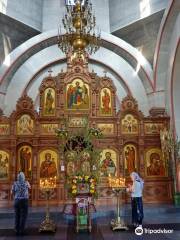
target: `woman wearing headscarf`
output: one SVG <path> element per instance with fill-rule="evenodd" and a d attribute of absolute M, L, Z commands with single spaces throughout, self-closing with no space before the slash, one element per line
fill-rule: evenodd
<path fill-rule="evenodd" d="M 14 199 L 15 217 L 15 230 L 17 235 L 23 235 L 25 227 L 28 211 L 28 206 L 29 192 L 30 186 L 29 182 L 25 180 L 25 176 L 23 172 L 19 172 L 18 176 L 17 177 L 17 181 L 15 181 L 12 187 L 12 194 L 14 195 Z"/>
<path fill-rule="evenodd" d="M 131 194 L 131 198 L 132 214 L 132 223 L 134 226 L 135 227 L 140 226 L 138 227 L 142 227 L 142 221 L 144 216 L 143 211 L 143 206 L 142 195 L 144 183 L 143 179 L 137 174 L 139 173 L 133 172 L 130 175 L 131 178 L 133 182 L 133 184 L 128 186 L 127 192 L 128 190 Z"/>

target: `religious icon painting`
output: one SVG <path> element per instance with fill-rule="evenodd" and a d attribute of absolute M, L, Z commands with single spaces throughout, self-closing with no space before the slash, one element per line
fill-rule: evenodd
<path fill-rule="evenodd" d="M 137 151 L 136 146 L 135 146 L 132 144 L 129 144 L 125 145 L 124 149 L 123 153 L 124 151 L 125 167 L 125 171 L 126 175 L 128 175 L 134 171 L 136 171 L 137 168 L 136 163 L 137 165 Z"/>
<path fill-rule="evenodd" d="M 47 149 L 40 152 L 39 157 L 39 170 L 40 178 L 49 178 L 58 177 L 58 156 L 57 152 L 51 149 Z"/>
<path fill-rule="evenodd" d="M 145 130 L 145 134 L 158 134 L 159 136 L 160 133 L 160 129 L 161 131 L 164 127 L 164 124 L 162 123 L 145 123 L 144 126 Z"/>
<path fill-rule="evenodd" d="M 10 125 L 8 124 L 0 124 L 0 136 L 9 135 L 10 133 Z"/>
<path fill-rule="evenodd" d="M 121 124 L 122 133 L 125 134 L 138 134 L 138 121 L 132 114 L 128 114 L 122 119 Z"/>
<path fill-rule="evenodd" d="M 56 96 L 55 91 L 53 88 L 46 88 L 46 90 L 44 92 L 44 96 L 43 101 L 44 99 L 43 106 L 43 115 L 48 116 L 55 116 L 55 106 L 56 102 L 55 100 Z"/>
<path fill-rule="evenodd" d="M 77 128 L 82 127 L 86 127 L 88 122 L 87 118 L 85 117 L 70 117 L 68 122 L 68 126 L 70 127 Z"/>
<path fill-rule="evenodd" d="M 74 79 L 71 83 L 67 84 L 66 91 L 66 99 L 67 109 L 72 110 L 87 110 L 89 109 L 90 99 L 89 85 L 85 83 L 82 79 L 76 78 L 78 79 Z"/>
<path fill-rule="evenodd" d="M 75 173 L 75 165 L 74 161 L 69 161 L 67 164 L 67 173 L 66 171 L 67 175 L 68 176 L 73 176 Z"/>
<path fill-rule="evenodd" d="M 114 134 L 114 124 L 108 123 L 98 123 L 97 126 L 98 129 L 100 129 L 103 135 L 110 135 Z"/>
<path fill-rule="evenodd" d="M 26 177 L 27 178 L 31 178 L 32 170 L 32 148 L 28 145 L 24 145 L 20 147 L 18 151 L 18 171 L 23 171 Z"/>
<path fill-rule="evenodd" d="M 7 151 L 0 150 L 0 181 L 3 180 L 7 180 L 9 176 L 9 153 L 5 152 Z"/>
<path fill-rule="evenodd" d="M 165 161 L 162 156 L 162 152 L 160 148 L 152 148 L 148 150 L 147 150 L 145 155 L 146 169 L 146 176 L 150 177 L 154 176 L 158 177 L 162 177 L 167 176 L 166 165 Z"/>
<path fill-rule="evenodd" d="M 41 124 L 41 134 L 44 135 L 56 135 L 56 129 L 58 129 L 58 124 L 50 123 L 46 123 L 48 124 Z"/>
<path fill-rule="evenodd" d="M 106 116 L 111 116 L 112 114 L 112 99 L 111 92 L 109 88 L 103 88 L 102 90 L 101 88 L 100 97 L 100 114 Z"/>
<path fill-rule="evenodd" d="M 117 169 L 117 154 L 114 150 L 110 149 L 104 149 L 101 154 L 100 167 L 100 176 L 103 177 L 108 177 L 109 175 L 114 176 L 116 175 Z"/>
<path fill-rule="evenodd" d="M 84 175 L 90 175 L 91 173 L 91 163 L 90 165 L 91 161 L 91 158 L 90 153 L 86 151 L 82 151 L 80 155 L 80 169 L 79 169 L 83 174 Z"/>
<path fill-rule="evenodd" d="M 33 135 L 34 129 L 34 122 L 30 115 L 26 114 L 23 114 L 17 121 L 17 135 Z"/>

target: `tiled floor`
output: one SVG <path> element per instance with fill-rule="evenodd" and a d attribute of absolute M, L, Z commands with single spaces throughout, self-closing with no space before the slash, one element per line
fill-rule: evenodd
<path fill-rule="evenodd" d="M 13 213 L 13 209 L 0 209 L 0 240 L 20 239 L 39 240 L 53 239 L 62 240 L 122 240 L 134 240 L 139 239 L 146 240 L 169 240 L 171 239 L 176 240 L 180 239 L 180 208 L 176 208 L 171 205 L 162 206 L 154 205 L 146 205 L 144 208 L 145 217 L 144 220 L 144 234 L 138 237 L 134 232 L 134 230 L 130 224 L 131 219 L 130 214 L 130 206 L 127 205 L 122 212 L 123 217 L 125 221 L 129 227 L 129 231 L 117 231 L 113 232 L 110 227 L 110 221 L 113 217 L 114 213 L 113 209 L 105 207 L 99 206 L 96 213 L 93 216 L 93 225 L 92 232 L 82 231 L 78 234 L 76 233 L 73 218 L 65 216 L 61 213 L 61 209 L 57 208 L 52 208 L 51 211 L 52 211 L 51 216 L 57 224 L 57 229 L 56 233 L 39 233 L 38 228 L 40 223 L 44 217 L 43 208 L 29 208 L 29 215 L 27 223 L 27 227 L 25 236 L 21 237 L 16 237 L 13 228 L 14 217 Z M 146 229 L 157 230 L 173 230 L 173 233 L 145 233 Z"/>

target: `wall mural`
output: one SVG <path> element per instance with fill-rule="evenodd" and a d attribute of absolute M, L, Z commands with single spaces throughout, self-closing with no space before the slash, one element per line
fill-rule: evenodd
<path fill-rule="evenodd" d="M 9 135 L 10 133 L 10 125 L 8 124 L 0 124 L 0 136 L 5 135 Z"/>
<path fill-rule="evenodd" d="M 18 171 L 23 171 L 26 177 L 29 178 L 31 177 L 32 167 L 32 148 L 28 145 L 24 145 L 20 147 L 18 151 Z"/>
<path fill-rule="evenodd" d="M 40 128 L 42 128 L 40 130 L 42 135 L 55 135 L 56 133 L 55 132 L 57 128 L 58 130 L 58 124 L 53 124 L 47 123 L 49 124 L 41 124 Z"/>
<path fill-rule="evenodd" d="M 77 78 L 78 79 L 74 79 L 70 84 L 67 84 L 66 93 L 67 105 L 67 109 L 76 110 L 84 110 L 89 109 L 90 100 L 89 93 L 89 88 L 88 84 L 84 83 L 85 82 L 81 79 Z"/>
<path fill-rule="evenodd" d="M 17 124 L 17 134 L 20 135 L 31 135 L 33 134 L 34 122 L 32 118 L 28 114 L 24 114 L 18 119 Z"/>
<path fill-rule="evenodd" d="M 115 151 L 111 149 L 104 149 L 101 154 L 101 159 L 100 163 L 101 167 L 101 174 L 99 174 L 103 177 L 108 177 L 109 175 L 109 174 L 113 176 L 117 175 L 116 174 L 117 162 L 117 155 Z"/>
<path fill-rule="evenodd" d="M 152 148 L 147 151 L 145 155 L 146 169 L 146 175 L 149 176 L 157 176 L 162 177 L 160 176 L 165 176 L 167 175 L 166 170 L 166 165 L 164 160 L 163 159 L 161 149 L 157 148 Z"/>
<path fill-rule="evenodd" d="M 55 114 L 55 90 L 52 88 L 47 88 L 44 92 L 44 108 L 43 106 L 44 111 L 43 114 L 49 116 L 54 116 Z"/>
<path fill-rule="evenodd" d="M 137 166 L 136 168 L 137 159 L 136 161 L 137 157 L 137 151 L 136 147 L 132 144 L 127 144 L 124 148 L 124 152 L 125 166 L 125 170 L 127 175 L 128 175 L 132 172 L 136 170 Z"/>
<path fill-rule="evenodd" d="M 40 166 L 40 178 L 46 178 L 58 176 L 58 158 L 57 152 L 53 150 L 49 149 L 42 151 L 39 156 Z"/>
<path fill-rule="evenodd" d="M 160 133 L 160 129 L 161 130 L 164 128 L 164 124 L 162 123 L 145 123 L 144 126 L 145 130 L 145 134 L 159 134 Z"/>
<path fill-rule="evenodd" d="M 0 150 L 0 180 L 6 180 L 8 179 L 9 169 L 9 153 L 8 153 L 4 151 Z"/>
<path fill-rule="evenodd" d="M 121 124 L 122 132 L 122 133 L 127 134 L 138 134 L 138 122 L 136 118 L 132 115 L 131 114 L 127 114 L 122 120 Z"/>
<path fill-rule="evenodd" d="M 97 128 L 99 128 L 102 132 L 102 134 L 106 135 L 110 135 L 114 134 L 114 124 L 104 123 L 99 123 L 98 125 L 97 123 Z"/>
<path fill-rule="evenodd" d="M 111 117 L 112 113 L 112 102 L 111 91 L 107 88 L 103 88 L 100 93 L 100 111 L 101 115 L 108 115 L 106 116 L 110 115 Z"/>

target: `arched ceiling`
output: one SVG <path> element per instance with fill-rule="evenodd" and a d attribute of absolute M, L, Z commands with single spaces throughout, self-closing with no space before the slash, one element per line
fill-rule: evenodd
<path fill-rule="evenodd" d="M 57 47 L 57 31 L 50 31 L 39 35 L 29 40 L 13 51 L 5 60 L 4 64 L 0 70 L 1 74 L 1 92 L 4 93 L 4 103 L 3 107 L 6 114 L 8 114 L 15 108 L 15 103 L 20 95 L 25 89 L 28 86 L 30 92 L 30 87 L 35 80 L 40 83 L 42 80 L 41 72 L 45 71 L 47 67 L 53 68 L 59 61 L 59 72 L 65 58 L 65 57 Z M 152 82 L 152 70 L 149 63 L 146 60 L 137 50 L 130 45 L 116 37 L 110 34 L 102 33 L 102 37 L 101 48 L 96 54 L 91 56 L 90 60 L 92 67 L 97 69 L 101 75 L 104 69 L 106 69 L 115 83 L 119 91 L 118 95 L 123 97 L 126 93 L 131 93 L 138 101 L 142 111 L 147 115 L 149 109 L 147 93 L 153 91 Z M 38 83 L 36 85 L 36 93 L 33 97 L 33 100 L 37 98 Z M 13 95 L 14 103 L 9 104 Z M 37 81 L 37 72 L 41 80 Z M 18 92 L 14 90 L 18 88 Z"/>

